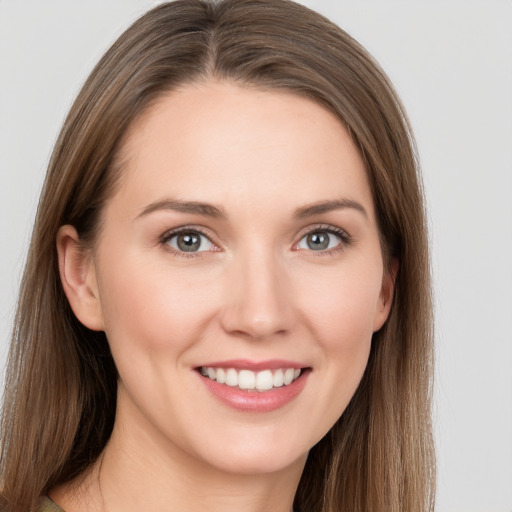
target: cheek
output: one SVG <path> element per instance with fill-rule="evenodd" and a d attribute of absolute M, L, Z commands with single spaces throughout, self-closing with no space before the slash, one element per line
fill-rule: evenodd
<path fill-rule="evenodd" d="M 316 338 L 326 345 L 329 350 L 357 350 L 360 344 L 371 339 L 374 321 L 380 296 L 382 277 L 382 269 L 378 262 L 372 265 L 347 266 L 340 269 L 333 269 L 331 273 L 318 274 L 304 281 L 296 295 L 301 298 L 301 308 L 311 327 L 316 333 Z"/>
<path fill-rule="evenodd" d="M 370 352 L 374 321 L 379 301 L 382 277 L 382 269 L 378 261 L 373 265 L 346 267 L 320 279 L 318 275 L 316 280 L 309 283 L 310 294 L 301 294 L 308 299 L 302 302 L 302 310 L 320 352 L 330 400 L 339 405 L 337 412 L 332 411 L 334 420 L 341 414 L 353 395 L 365 370 Z"/>
<path fill-rule="evenodd" d="M 324 363 L 327 370 L 326 376 L 336 383 L 336 389 L 349 399 L 355 390 L 367 364 L 372 338 L 372 321 L 374 312 L 373 301 L 365 299 L 363 295 L 350 293 L 350 289 L 346 288 L 332 295 L 333 301 L 325 304 L 321 316 L 314 327 L 315 337 L 325 359 Z M 341 382 L 339 376 L 343 376 L 343 386 L 337 387 Z"/>
<path fill-rule="evenodd" d="M 136 351 L 141 350 L 158 353 L 163 350 L 171 349 L 173 353 L 183 350 L 195 341 L 212 314 L 213 306 L 216 302 L 216 292 L 214 287 L 202 284 L 195 278 L 192 282 L 186 273 L 172 272 L 161 266 L 153 266 L 137 261 L 133 263 L 125 262 L 115 266 L 110 265 L 108 277 L 102 291 L 101 299 L 106 332 L 113 350 L 116 351 L 117 345 L 122 344 L 123 351 L 130 350 Z"/>
<path fill-rule="evenodd" d="M 303 321 L 314 338 L 316 367 L 310 377 L 314 385 L 308 415 L 301 420 L 305 429 L 314 433 L 317 437 L 311 437 L 312 445 L 331 428 L 342 415 L 357 389 L 366 368 L 370 351 L 373 331 L 372 327 L 380 290 L 381 274 L 377 263 L 374 270 L 367 267 L 365 272 L 353 267 L 339 267 L 330 272 L 317 272 L 314 279 L 308 276 L 304 278 L 299 289 L 295 291 L 297 297 L 301 297 L 299 306 Z"/>

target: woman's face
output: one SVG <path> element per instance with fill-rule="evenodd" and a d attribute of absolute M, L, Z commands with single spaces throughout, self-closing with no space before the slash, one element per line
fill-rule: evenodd
<path fill-rule="evenodd" d="M 229 472 L 258 473 L 275 471 L 304 461 L 305 454 L 335 424 L 353 395 L 366 367 L 373 333 L 381 327 L 388 314 L 393 282 L 385 273 L 372 197 L 361 157 L 342 124 L 330 112 L 311 101 L 291 94 L 243 88 L 227 82 L 184 87 L 165 96 L 132 126 L 119 156 L 124 170 L 117 190 L 105 208 L 102 228 L 89 267 L 89 278 L 99 306 L 97 322 L 106 332 L 119 373 L 118 431 L 157 445 L 162 453 L 174 453 Z"/>

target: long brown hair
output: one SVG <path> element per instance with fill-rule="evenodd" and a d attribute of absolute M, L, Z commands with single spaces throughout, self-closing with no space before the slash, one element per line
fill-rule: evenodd
<path fill-rule="evenodd" d="M 296 509 L 307 512 L 422 512 L 433 510 L 435 469 L 430 417 L 433 347 L 428 248 L 423 196 L 411 131 L 401 103 L 382 70 L 356 41 L 324 17 L 288 0 L 179 0 L 158 6 L 134 23 L 115 43 L 98 63 L 80 92 L 64 124 L 52 156 L 39 205 L 20 294 L 8 364 L 2 421 L 1 468 L 2 497 L 6 511 L 21 512 L 32 510 L 38 496 L 84 472 L 98 458 L 112 431 L 116 406 L 117 373 L 104 333 L 91 331 L 80 324 L 72 312 L 60 284 L 55 241 L 58 228 L 65 224 L 75 225 L 84 244 L 93 242 L 100 226 L 102 208 L 110 196 L 123 167 L 115 157 L 129 125 L 161 95 L 179 85 L 212 79 L 229 80 L 243 86 L 286 91 L 314 100 L 336 114 L 349 131 L 364 158 L 376 208 L 384 256 L 399 259 L 393 307 L 385 326 L 373 336 L 369 364 L 355 395 L 339 421 L 311 451 L 295 499 Z"/>

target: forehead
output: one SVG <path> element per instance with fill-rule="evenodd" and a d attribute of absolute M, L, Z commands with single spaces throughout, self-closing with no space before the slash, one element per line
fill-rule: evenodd
<path fill-rule="evenodd" d="M 192 196 L 193 200 L 223 203 L 230 200 L 241 202 L 256 198 L 266 201 L 278 201 L 283 206 L 288 202 L 309 203 L 319 200 L 338 199 L 340 195 L 355 194 L 372 210 L 372 201 L 363 161 L 347 130 L 335 115 L 311 100 L 286 92 L 263 90 L 241 86 L 227 82 L 217 82 L 197 85 L 187 85 L 164 95 L 131 125 L 120 152 L 123 171 L 121 183 L 125 194 L 136 192 L 140 200 L 154 200 L 157 195 Z"/>

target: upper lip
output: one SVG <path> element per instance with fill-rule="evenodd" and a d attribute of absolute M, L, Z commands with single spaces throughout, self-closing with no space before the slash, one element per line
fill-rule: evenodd
<path fill-rule="evenodd" d="M 256 372 L 269 369 L 274 370 L 285 368 L 291 368 L 298 369 L 307 368 L 308 366 L 296 361 L 280 359 L 274 359 L 259 361 L 254 361 L 243 359 L 234 359 L 232 360 L 228 360 L 209 362 L 198 366 L 198 368 L 204 367 L 219 368 L 232 368 L 240 370 L 244 369 L 254 371 Z"/>

